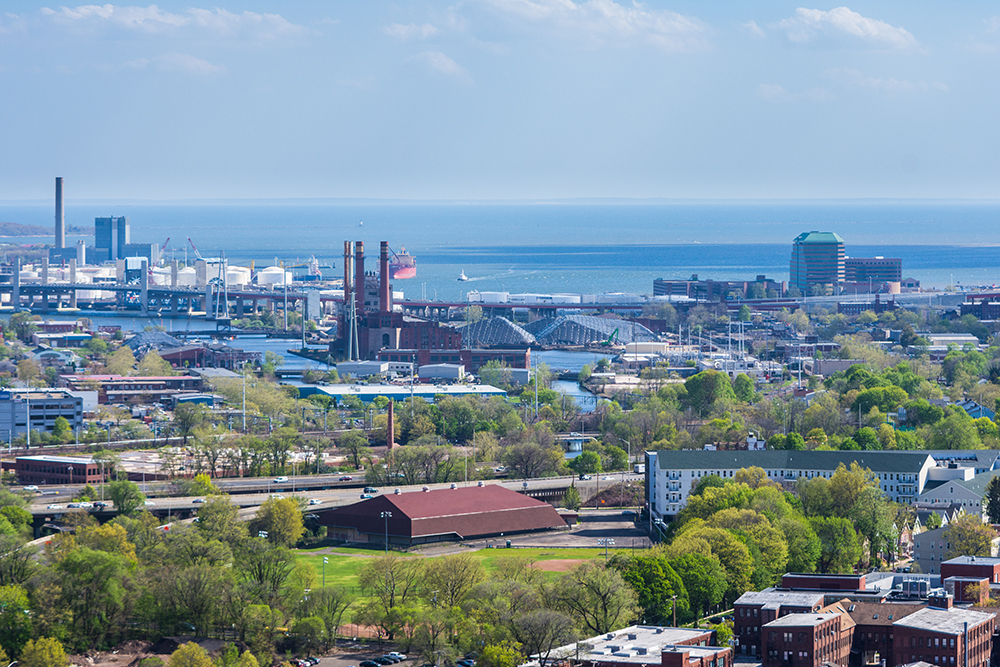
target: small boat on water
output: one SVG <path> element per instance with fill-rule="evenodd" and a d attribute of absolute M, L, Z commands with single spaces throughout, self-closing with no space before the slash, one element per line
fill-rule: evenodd
<path fill-rule="evenodd" d="M 458 281 L 463 282 L 468 281 L 469 279 L 464 273 L 464 269 L 460 272 L 460 276 L 457 279 Z"/>

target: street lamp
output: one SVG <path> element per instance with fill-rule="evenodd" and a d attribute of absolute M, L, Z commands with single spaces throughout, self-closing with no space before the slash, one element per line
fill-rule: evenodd
<path fill-rule="evenodd" d="M 615 540 L 611 538 L 601 538 L 597 540 L 599 546 L 605 546 L 605 558 L 607 563 L 608 555 L 608 547 L 615 545 Z"/>
<path fill-rule="evenodd" d="M 380 516 L 384 519 L 385 527 L 385 552 L 387 556 L 388 550 L 388 518 L 391 518 L 393 516 L 391 511 L 382 511 Z"/>

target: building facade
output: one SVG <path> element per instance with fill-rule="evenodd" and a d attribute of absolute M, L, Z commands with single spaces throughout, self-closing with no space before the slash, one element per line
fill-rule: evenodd
<path fill-rule="evenodd" d="M 23 390 L 0 391 L 0 438 L 7 437 L 8 441 L 18 436 L 26 434 L 29 422 L 32 431 L 52 431 L 58 418 L 65 418 L 74 432 L 83 427 L 83 397 L 73 395 L 69 392 L 56 389 L 40 390 L 41 391 Z"/>
<path fill-rule="evenodd" d="M 90 457 L 36 456 L 16 457 L 14 467 L 19 483 L 37 485 L 66 484 L 97 484 L 102 483 L 102 468 Z M 103 474 L 108 474 L 106 469 Z"/>
<path fill-rule="evenodd" d="M 128 217 L 104 217 L 95 219 L 95 245 L 93 261 L 98 262 L 111 261 L 127 256 L 126 246 L 130 244 L 130 225 Z"/>
<path fill-rule="evenodd" d="M 762 658 L 763 667 L 818 667 L 836 665 L 840 667 L 847 667 L 851 651 L 855 624 L 841 603 L 836 603 L 815 613 L 795 613 L 786 615 L 764 625 L 765 643 Z"/>
<path fill-rule="evenodd" d="M 825 595 L 821 592 L 780 591 L 772 589 L 762 591 L 744 593 L 734 604 L 734 631 L 737 654 L 743 656 L 762 656 L 762 628 L 768 624 L 787 614 L 816 612 L 823 606 Z"/>
<path fill-rule="evenodd" d="M 844 265 L 845 269 L 845 282 L 854 282 L 859 283 L 870 282 L 874 284 L 888 282 L 900 282 L 902 279 L 901 258 L 874 257 L 846 257 Z"/>
<path fill-rule="evenodd" d="M 900 664 L 921 661 L 944 667 L 989 667 L 995 621 L 995 614 L 950 607 L 950 598 L 946 598 L 942 608 L 929 606 L 893 622 L 893 654 L 895 663 Z"/>
<path fill-rule="evenodd" d="M 845 279 L 845 244 L 840 236 L 832 232 L 811 231 L 802 233 L 794 239 L 791 253 L 789 288 L 797 288 L 801 294 L 808 296 L 818 292 L 837 294 L 841 285 Z"/>

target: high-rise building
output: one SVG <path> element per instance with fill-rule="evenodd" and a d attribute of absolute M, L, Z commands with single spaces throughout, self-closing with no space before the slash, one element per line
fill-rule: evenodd
<path fill-rule="evenodd" d="M 845 277 L 845 242 L 837 233 L 812 231 L 802 233 L 794 239 L 791 257 L 789 287 L 798 289 L 803 295 L 826 294 L 838 294 Z"/>
<path fill-rule="evenodd" d="M 95 257 L 97 261 L 108 261 L 127 257 L 126 246 L 130 244 L 130 226 L 128 217 L 95 218 Z"/>

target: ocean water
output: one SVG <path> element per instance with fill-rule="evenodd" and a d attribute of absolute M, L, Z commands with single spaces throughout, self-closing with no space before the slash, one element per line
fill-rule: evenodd
<path fill-rule="evenodd" d="M 194 260 L 188 236 L 205 256 L 227 255 L 234 263 L 254 263 L 258 268 L 282 261 L 288 264 L 302 263 L 312 255 L 336 268 L 327 274 L 342 275 L 341 257 L 344 240 L 364 240 L 371 270 L 375 270 L 379 240 L 387 240 L 396 251 L 403 246 L 418 259 L 417 277 L 393 283 L 406 297 L 463 300 L 468 290 L 553 293 L 651 292 L 654 278 L 750 279 L 759 274 L 787 281 L 791 239 L 804 230 L 835 230 L 845 239 L 848 255 L 902 257 L 904 274 L 921 280 L 925 286 L 988 286 L 1000 284 L 1000 202 L 849 201 L 845 202 L 618 202 L 460 203 L 275 201 L 186 203 L 69 202 L 66 211 L 67 225 L 89 226 L 97 216 L 122 215 L 130 217 L 132 241 L 161 244 L 169 237 L 168 258 Z M 52 226 L 53 208 L 50 203 L 0 203 L 0 221 Z M 18 242 L 52 242 L 49 237 Z M 462 271 L 470 280 L 456 280 Z"/>

